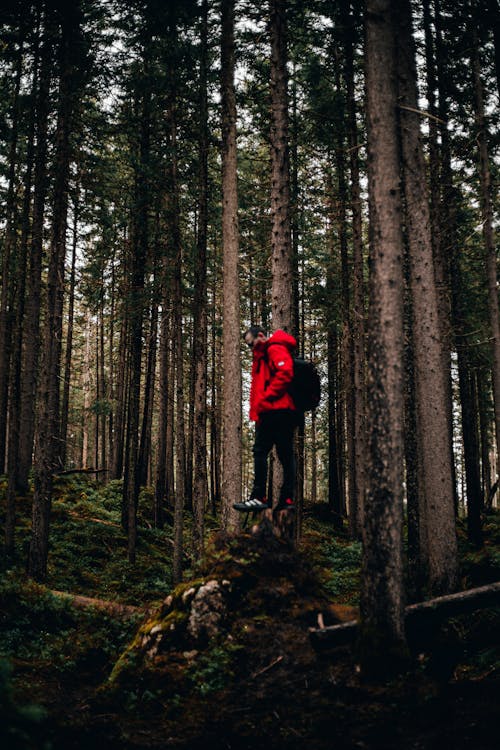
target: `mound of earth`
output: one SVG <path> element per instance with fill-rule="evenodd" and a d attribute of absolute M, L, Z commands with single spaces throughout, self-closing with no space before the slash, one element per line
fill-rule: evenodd
<path fill-rule="evenodd" d="M 329 748 L 398 748 L 437 747 L 445 741 L 460 749 L 468 747 L 494 748 L 488 739 L 496 714 L 495 690 L 498 686 L 498 674 L 488 674 L 486 678 L 443 685 L 428 677 L 423 669 L 383 686 L 363 685 L 350 652 L 342 649 L 328 656 L 318 656 L 311 647 L 308 628 L 317 624 L 319 612 L 326 625 L 348 620 L 356 615 L 352 608 L 335 606 L 329 599 L 307 553 L 294 550 L 288 543 L 265 533 L 215 537 L 198 578 L 178 586 L 159 608 L 139 629 L 133 641 L 119 659 L 92 708 L 92 737 L 98 735 L 107 748 L 205 748 L 212 745 L 223 748 L 282 748 L 318 750 Z"/>

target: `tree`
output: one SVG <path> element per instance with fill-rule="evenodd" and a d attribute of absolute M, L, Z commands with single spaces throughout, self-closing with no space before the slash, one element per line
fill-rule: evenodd
<path fill-rule="evenodd" d="M 195 520 L 195 548 L 199 556 L 203 551 L 204 515 L 208 497 L 207 468 L 207 438 L 206 434 L 207 414 L 207 244 L 208 218 L 208 151 L 209 147 L 207 82 L 208 8 L 207 0 L 203 0 L 200 37 L 201 48 L 200 52 L 199 109 L 199 186 L 197 256 L 195 272 L 195 290 L 193 323 L 194 333 L 193 355 L 195 370 L 194 395 L 194 433 L 193 437 L 194 455 L 193 505 Z"/>
<path fill-rule="evenodd" d="M 241 334 L 239 300 L 238 251 L 238 212 L 236 130 L 236 109 L 234 85 L 234 0 L 222 0 L 222 39 L 221 43 L 222 89 L 222 194 L 223 293 L 223 443 L 222 502 L 222 523 L 225 528 L 236 528 L 238 524 L 238 512 L 233 509 L 232 504 L 241 500 L 241 439 L 242 435 L 240 342 Z"/>
<path fill-rule="evenodd" d="M 81 29 L 81 8 L 78 3 L 73 6 L 58 10 L 61 27 L 59 50 L 60 77 L 58 114 L 56 136 L 55 173 L 51 242 L 46 295 L 46 304 L 38 398 L 39 408 L 35 436 L 34 485 L 32 528 L 28 561 L 28 573 L 36 579 L 44 579 L 46 575 L 53 472 L 57 468 L 59 451 L 59 393 L 63 306 L 69 171 L 71 158 L 70 135 L 72 131 L 76 104 L 83 81 L 84 50 Z"/>
<path fill-rule="evenodd" d="M 417 449 L 422 464 L 419 476 L 423 505 L 420 509 L 421 529 L 420 541 L 425 547 L 425 559 L 428 565 L 429 585 L 432 594 L 439 595 L 452 592 L 456 588 L 458 580 L 453 481 L 449 437 L 446 382 L 448 374 L 444 367 L 434 272 L 430 217 L 423 149 L 421 143 L 411 9 L 409 0 L 400 0 L 397 11 L 397 50 L 403 175 L 410 264 L 410 278 L 413 320 L 412 331 L 415 366 Z"/>
<path fill-rule="evenodd" d="M 369 420 L 367 491 L 364 516 L 360 651 L 363 669 L 367 672 L 383 672 L 392 670 L 400 661 L 405 649 L 403 622 L 402 514 L 403 460 L 403 276 L 402 272 L 403 242 L 401 224 L 400 170 L 396 124 L 395 40 L 392 14 L 393 4 L 388 0 L 368 0 L 365 21 L 365 60 L 370 228 L 370 263 L 367 360 Z"/>
<path fill-rule="evenodd" d="M 478 163 L 480 182 L 481 214 L 485 256 L 487 272 L 489 320 L 491 329 L 491 344 L 493 397 L 494 407 L 496 445 L 499 452 L 500 440 L 500 321 L 498 295 L 497 258 L 494 227 L 490 163 L 488 151 L 488 145 L 484 106 L 484 95 L 481 68 L 478 33 L 475 25 L 476 19 L 474 14 L 473 19 L 471 64 L 475 97 L 474 98 L 475 126 L 477 131 Z M 475 7 L 476 14 L 480 9 Z"/>

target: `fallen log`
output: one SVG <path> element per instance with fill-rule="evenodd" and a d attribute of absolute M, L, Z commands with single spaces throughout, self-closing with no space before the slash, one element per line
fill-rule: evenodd
<path fill-rule="evenodd" d="M 409 647 L 413 650 L 425 648 L 433 639 L 436 627 L 450 618 L 469 613 L 481 608 L 500 606 L 500 581 L 484 586 L 436 598 L 410 605 L 405 608 L 405 629 Z M 342 624 L 320 628 L 310 628 L 309 632 L 312 645 L 318 651 L 324 651 L 354 643 L 358 634 L 358 620 L 353 620 Z"/>
<path fill-rule="evenodd" d="M 57 597 L 68 600 L 71 605 L 80 608 L 96 608 L 105 611 L 106 613 L 116 617 L 128 617 L 138 615 L 146 615 L 151 611 L 147 608 L 138 607 L 131 605 L 126 605 L 118 602 L 89 597 L 51 589 L 47 589 L 48 592 Z"/>
<path fill-rule="evenodd" d="M 53 476 L 56 478 L 62 476 L 66 476 L 74 474 L 97 474 L 107 472 L 110 470 L 106 468 L 91 468 L 83 467 L 81 468 L 76 468 L 72 469 L 62 470 L 55 472 Z"/>

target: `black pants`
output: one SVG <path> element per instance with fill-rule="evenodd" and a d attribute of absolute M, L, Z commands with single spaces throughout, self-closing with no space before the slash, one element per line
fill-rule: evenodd
<path fill-rule="evenodd" d="M 277 410 L 263 414 L 256 427 L 253 451 L 254 459 L 254 484 L 252 496 L 261 499 L 266 496 L 268 467 L 267 462 L 268 456 L 272 448 L 276 446 L 277 454 L 283 469 L 283 484 L 280 492 L 279 501 L 283 501 L 294 496 L 295 474 L 294 446 L 293 442 L 294 430 L 297 425 L 297 419 L 294 411 L 288 410 Z"/>

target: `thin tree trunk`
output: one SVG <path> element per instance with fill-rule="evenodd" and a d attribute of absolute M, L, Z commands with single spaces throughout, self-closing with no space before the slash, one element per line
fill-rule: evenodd
<path fill-rule="evenodd" d="M 85 338 L 83 364 L 83 376 L 82 380 L 83 392 L 83 399 L 82 448 L 81 466 L 85 468 L 88 466 L 89 444 L 89 419 L 91 399 L 91 383 L 90 374 L 91 370 L 90 355 L 91 343 L 90 345 L 91 332 L 90 313 L 87 311 L 85 322 Z"/>
<path fill-rule="evenodd" d="M 125 478 L 123 492 L 123 499 L 127 509 L 128 557 L 130 563 L 135 564 L 137 535 L 137 513 L 140 485 L 139 448 L 139 430 L 142 362 L 142 335 L 143 331 L 145 270 L 149 241 L 149 226 L 148 213 L 150 197 L 150 179 L 149 175 L 150 159 L 151 105 L 151 94 L 149 86 L 150 65 L 149 54 L 149 46 L 151 42 L 151 30 L 148 25 L 145 32 L 143 55 L 144 89 L 140 92 L 141 100 L 140 124 L 138 163 L 135 176 L 135 202 L 133 224 L 130 303 L 128 313 L 130 324 L 130 356 L 131 360 L 129 385 L 127 449 L 125 455 Z"/>
<path fill-rule="evenodd" d="M 405 473 L 408 539 L 407 546 L 408 581 L 407 597 L 409 601 L 416 601 L 420 599 L 424 581 L 428 578 L 427 545 L 422 543 L 421 539 L 426 540 L 425 516 L 421 517 L 420 508 L 422 504 L 420 499 L 421 487 L 419 480 L 420 470 L 419 449 L 417 437 L 416 399 L 413 342 L 412 307 L 411 294 L 409 282 L 409 263 L 408 252 L 405 252 L 405 275 L 406 279 L 405 296 L 405 428 L 404 432 L 405 448 Z"/>
<path fill-rule="evenodd" d="M 240 359 L 240 302 L 238 264 L 239 245 L 238 234 L 237 153 L 236 136 L 236 106 L 234 82 L 235 51 L 234 34 L 234 0 L 222 0 L 222 40 L 221 44 L 222 88 L 222 189 L 223 196 L 222 219 L 223 271 L 223 434 L 222 502 L 221 519 L 223 528 L 227 530 L 239 528 L 239 516 L 232 506 L 241 500 L 242 485 L 242 381 Z"/>
<path fill-rule="evenodd" d="M 272 267 L 272 318 L 273 328 L 291 331 L 293 326 L 293 275 L 290 216 L 290 176 L 288 130 L 288 118 L 286 29 L 285 0 L 270 0 L 271 68 L 270 80 L 271 94 L 271 215 L 272 220 L 271 239 Z"/>
<path fill-rule="evenodd" d="M 47 138 L 48 116 L 50 105 L 50 87 L 52 68 L 52 29 L 53 21 L 48 12 L 45 16 L 41 54 L 39 84 L 36 105 L 36 145 L 34 179 L 33 212 L 31 235 L 31 244 L 28 267 L 23 337 L 23 349 L 21 375 L 21 399 L 20 432 L 18 463 L 18 484 L 20 492 L 27 492 L 29 485 L 29 473 L 32 461 L 35 421 L 36 385 L 40 348 L 41 271 L 42 267 L 44 214 L 47 188 Z"/>
<path fill-rule="evenodd" d="M 193 538 L 195 550 L 198 557 L 203 554 L 204 538 L 204 518 L 208 495 L 207 468 L 207 438 L 206 434 L 207 416 L 207 244 L 208 218 L 208 107 L 207 84 L 208 0 L 203 0 L 201 26 L 200 86 L 199 139 L 199 180 L 197 256 L 195 279 L 194 324 L 194 349 L 193 354 L 195 366 L 194 389 L 194 428 L 193 433 L 194 455 L 194 470 L 193 501 L 194 519 Z"/>
<path fill-rule="evenodd" d="M 500 453 L 500 321 L 498 295 L 497 264 L 497 255 L 494 230 L 491 179 L 484 108 L 484 98 L 478 36 L 475 25 L 472 31 L 472 65 L 475 99 L 475 122 L 477 130 L 477 136 L 479 163 L 479 172 L 481 191 L 481 212 L 488 284 L 488 304 L 491 333 L 491 346 L 493 395 L 497 452 Z"/>
<path fill-rule="evenodd" d="M 76 261 L 76 253 L 78 238 L 79 202 L 78 186 L 77 184 L 73 210 L 73 234 L 71 267 L 69 285 L 69 298 L 65 358 L 63 382 L 63 393 L 61 409 L 61 420 L 60 433 L 61 437 L 60 462 L 62 467 L 66 466 L 67 459 L 68 419 L 71 374 L 72 352 L 74 317 L 75 291 Z"/>
<path fill-rule="evenodd" d="M 105 370 L 105 324 L 104 315 L 105 285 L 104 274 L 101 275 L 101 291 L 99 303 L 99 318 L 100 322 L 99 329 L 100 379 L 101 388 L 100 393 L 100 403 L 101 437 L 101 452 L 100 463 L 103 471 L 104 484 L 107 480 L 107 434 L 106 425 L 107 411 L 106 407 L 107 389 Z"/>
<path fill-rule="evenodd" d="M 347 96 L 347 109 L 349 160 L 351 187 L 350 201 L 352 217 L 353 277 L 353 295 L 352 334 L 353 348 L 352 379 L 354 387 L 353 396 L 353 422 L 351 426 L 353 437 L 353 453 L 351 457 L 354 463 L 353 493 L 355 493 L 355 511 L 350 514 L 351 533 L 354 538 L 360 537 L 363 524 L 363 509 L 365 486 L 366 443 L 365 350 L 365 313 L 364 270 L 362 236 L 362 219 L 360 185 L 359 148 L 356 115 L 356 104 L 354 86 L 354 62 L 355 22 L 353 17 L 345 13 L 346 32 L 345 37 L 345 77 Z"/>
<path fill-rule="evenodd" d="M 453 479 L 449 441 L 446 382 L 447 374 L 443 366 L 443 348 L 440 333 L 438 305 L 434 274 L 430 218 L 425 165 L 420 133 L 415 58 L 410 0 L 399 0 L 397 8 L 398 29 L 397 40 L 401 136 L 407 226 L 409 249 L 413 323 L 412 330 L 415 367 L 416 414 L 418 453 L 422 463 L 419 478 L 421 485 L 420 499 L 424 502 L 419 515 L 424 520 L 425 542 L 427 553 L 430 592 L 435 596 L 452 592 L 458 584 L 458 568 L 454 505 Z"/>
<path fill-rule="evenodd" d="M 150 318 L 150 326 L 147 357 L 146 375 L 144 385 L 143 415 L 140 436 L 140 441 L 138 458 L 139 486 L 146 486 L 148 478 L 148 469 L 151 451 L 152 423 L 154 399 L 154 387 L 156 367 L 157 336 L 158 334 L 158 303 L 154 301 L 152 307 Z"/>
<path fill-rule="evenodd" d="M 488 501 L 491 484 L 491 465 L 490 461 L 491 439 L 490 432 L 491 422 L 488 414 L 489 408 L 490 384 L 485 370 L 481 368 L 476 371 L 475 383 L 476 389 L 476 397 L 478 406 L 481 464 L 482 496 L 481 511 L 483 511 Z"/>
<path fill-rule="evenodd" d="M 444 199 L 442 200 L 443 212 L 442 222 L 447 228 L 446 238 L 448 244 L 444 244 L 445 237 L 441 236 L 441 253 L 450 259 L 450 276 L 451 304 L 457 357 L 462 425 L 464 460 L 463 471 L 465 478 L 466 492 L 462 492 L 462 497 L 467 496 L 467 503 L 474 507 L 481 502 L 481 490 L 476 446 L 477 438 L 477 428 L 469 391 L 469 367 L 467 351 L 466 320 L 461 293 L 463 285 L 459 254 L 459 244 L 457 234 L 456 204 L 457 196 L 452 177 L 452 158 L 449 134 L 446 123 L 448 115 L 448 90 L 449 72 L 446 62 L 447 58 L 443 40 L 443 21 L 441 14 L 439 1 L 435 0 L 436 48 L 436 63 L 438 74 L 440 129 L 441 135 L 441 183 Z M 479 531 L 476 542 L 479 546 L 482 542 Z"/>
<path fill-rule="evenodd" d="M 8 181 L 6 201 L 6 226 L 3 245 L 0 308 L 0 474 L 5 474 L 7 434 L 8 408 L 8 392 L 10 372 L 11 356 L 12 316 L 12 293 L 15 287 L 16 278 L 12 274 L 11 266 L 13 253 L 15 248 L 17 231 L 16 222 L 16 204 L 17 200 L 16 177 L 17 169 L 19 128 L 21 113 L 20 90 L 23 67 L 25 24 L 25 19 L 20 12 L 19 23 L 19 45 L 16 58 L 14 92 L 12 110 L 12 123 L 8 161 Z"/>
<path fill-rule="evenodd" d="M 39 407 L 35 438 L 34 485 L 32 528 L 28 560 L 28 574 L 40 581 L 46 578 L 52 486 L 52 475 L 59 462 L 59 391 L 66 238 L 70 157 L 70 136 L 79 88 L 78 73 L 78 60 L 81 10 L 79 4 L 67 8 L 61 14 L 61 31 L 60 54 L 61 71 L 59 95 L 60 96 L 56 137 L 53 223 L 47 282 L 47 297 L 43 339 L 42 362 L 40 374 Z"/>
<path fill-rule="evenodd" d="M 113 455 L 111 477 L 113 479 L 121 479 L 123 475 L 123 465 L 125 434 L 126 414 L 126 383 L 127 361 L 127 347 L 129 326 L 125 309 L 122 307 L 121 316 L 120 336 L 119 345 L 119 358 L 117 374 L 115 408 L 114 418 Z M 122 296 L 126 290 L 123 289 Z"/>
<path fill-rule="evenodd" d="M 160 382 L 159 387 L 158 443 L 157 448 L 157 455 L 154 508 L 154 524 L 156 528 L 163 528 L 164 522 L 163 511 L 166 494 L 166 471 L 167 449 L 166 443 L 167 433 L 169 382 L 170 373 L 169 368 L 168 343 L 168 311 L 166 303 L 166 287 L 162 293 L 162 311 L 160 328 L 159 361 L 160 368 L 159 373 Z M 162 284 L 166 285 L 166 276 Z M 163 260 L 164 266 L 166 265 L 166 259 Z"/>
<path fill-rule="evenodd" d="M 366 11 L 366 36 L 365 59 L 367 123 L 368 129 L 368 173 L 370 224 L 370 296 L 368 320 L 368 358 L 369 453 L 363 546 L 360 641 L 359 646 L 362 669 L 367 673 L 384 674 L 397 668 L 405 651 L 403 592 L 402 539 L 403 435 L 403 278 L 402 269 L 403 243 L 401 227 L 400 165 L 397 142 L 396 115 L 395 43 L 390 0 L 368 0 Z"/>
<path fill-rule="evenodd" d="M 329 470 L 328 493 L 328 503 L 333 516 L 334 523 L 337 530 L 342 529 L 342 491 L 339 473 L 339 466 L 338 455 L 339 451 L 337 435 L 337 405 L 338 377 L 337 358 L 338 340 L 336 328 L 332 327 L 327 336 L 328 390 L 328 464 Z"/>
<path fill-rule="evenodd" d="M 462 434 L 464 453 L 467 506 L 467 527 L 469 541 L 478 548 L 483 547 L 483 537 L 480 512 L 481 514 L 482 500 L 480 470 L 480 456 L 477 411 L 477 401 L 475 397 L 474 375 L 466 356 L 465 351 L 459 358 L 458 368 L 462 418 Z"/>
<path fill-rule="evenodd" d="M 444 208 L 441 202 L 440 187 L 441 178 L 440 171 L 440 159 L 438 139 L 438 111 L 436 104 L 437 74 L 438 43 L 437 32 L 434 41 L 431 29 L 432 17 L 429 0 L 423 0 L 423 15 L 425 39 L 426 71 L 426 92 L 429 112 L 432 116 L 428 119 L 429 135 L 429 178 L 431 239 L 433 251 L 435 284 L 437 293 L 438 311 L 443 360 L 442 369 L 445 379 L 445 385 L 449 451 L 452 470 L 454 505 L 458 504 L 455 460 L 453 449 L 453 402 L 451 368 L 452 328 L 451 315 L 450 266 L 445 247 L 445 239 L 442 235 L 443 213 Z M 446 132 L 443 136 L 443 145 L 449 137 L 444 121 L 440 127 Z M 443 119 L 444 111 L 439 114 Z"/>
<path fill-rule="evenodd" d="M 269 0 L 270 21 L 269 25 L 271 50 L 270 73 L 271 112 L 270 135 L 271 169 L 271 259 L 272 279 L 271 298 L 272 324 L 274 330 L 281 329 L 291 332 L 295 329 L 294 300 L 294 258 L 292 245 L 289 140 L 287 55 L 287 25 L 285 0 Z M 283 480 L 283 471 L 274 448 L 272 458 L 272 485 L 274 502 L 278 499 Z"/>
<path fill-rule="evenodd" d="M 34 154 L 35 106 L 36 92 L 38 83 L 40 18 L 38 15 L 37 24 L 33 68 L 33 78 L 26 158 L 26 170 L 24 180 L 24 190 L 21 226 L 22 226 L 19 258 L 17 270 L 19 285 L 17 292 L 16 311 L 13 340 L 9 409 L 8 466 L 7 507 L 5 521 L 5 547 L 7 555 L 14 553 L 14 545 L 16 514 L 16 493 L 19 489 L 18 476 L 18 465 L 20 430 L 22 342 L 25 302 L 28 240 L 29 242 L 31 198 Z"/>
<path fill-rule="evenodd" d="M 177 141 L 176 92 L 174 84 L 171 94 L 172 98 L 168 124 L 170 136 L 171 152 L 169 185 L 171 186 L 170 209 L 170 224 L 173 265 L 172 273 L 173 287 L 173 313 L 172 317 L 173 367 L 175 374 L 175 480 L 174 525 L 173 531 L 174 541 L 172 577 L 175 584 L 182 580 L 183 558 L 184 512 L 186 496 L 186 452 L 184 380 L 183 317 L 182 271 L 182 247 L 180 223 L 179 189 L 177 155 Z M 177 31 L 174 24 L 172 31 L 173 42 L 176 43 Z"/>

